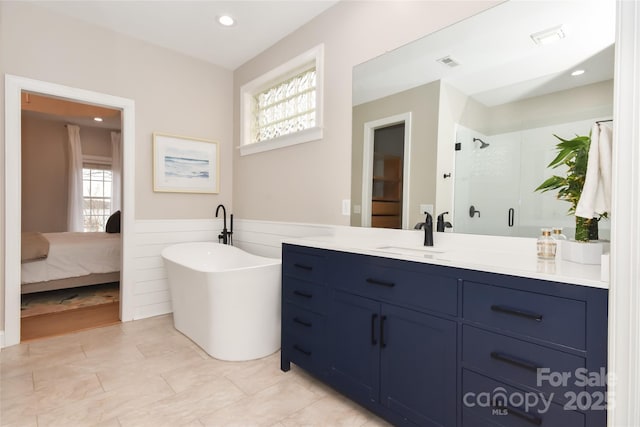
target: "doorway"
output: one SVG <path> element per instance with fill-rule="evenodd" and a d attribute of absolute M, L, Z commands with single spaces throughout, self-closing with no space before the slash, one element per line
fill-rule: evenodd
<path fill-rule="evenodd" d="M 401 229 L 403 212 L 402 206 L 403 196 L 402 192 L 403 184 L 404 144 L 405 122 L 380 128 L 374 130 L 373 155 L 373 167 L 371 208 L 371 227 Z"/>
<path fill-rule="evenodd" d="M 133 296 L 131 266 L 131 254 L 133 250 L 133 236 L 135 212 L 134 193 L 135 140 L 134 121 L 134 101 L 129 99 L 11 75 L 5 75 L 5 236 L 4 255 L 5 261 L 4 284 L 5 299 L 4 306 L 5 328 L 4 347 L 20 343 L 20 308 L 21 302 L 20 281 L 21 273 L 20 250 L 15 250 L 21 247 L 21 163 L 22 159 L 21 146 L 21 93 L 28 92 L 93 105 L 111 108 L 121 111 L 122 117 L 122 178 L 121 257 L 119 317 L 121 321 L 133 320 Z"/>
<path fill-rule="evenodd" d="M 28 254 L 41 243 L 50 246 L 37 259 L 21 259 L 21 342 L 119 323 L 119 282 L 121 243 L 120 235 L 121 157 L 120 143 L 121 127 L 121 111 L 22 91 L 21 137 L 22 168 L 21 175 L 21 225 L 23 253 Z M 70 150 L 70 133 L 74 136 L 74 149 Z M 70 182 L 73 177 L 78 186 L 71 190 Z M 77 212 L 77 220 L 70 221 L 71 212 Z M 77 162 L 73 161 L 72 152 L 78 156 Z M 76 165 L 75 173 L 70 170 L 70 165 Z"/>
<path fill-rule="evenodd" d="M 367 227 L 405 229 L 409 228 L 409 192 L 411 129 L 411 113 L 406 113 L 365 123 L 363 154 L 363 168 L 361 225 Z"/>

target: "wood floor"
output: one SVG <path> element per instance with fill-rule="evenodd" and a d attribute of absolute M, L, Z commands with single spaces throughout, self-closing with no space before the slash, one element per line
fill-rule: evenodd
<path fill-rule="evenodd" d="M 103 304 L 85 307 L 54 313 L 49 313 L 26 317 L 21 319 L 21 341 L 23 342 L 41 338 L 67 334 L 71 332 L 79 331 L 119 323 L 119 301 Z"/>

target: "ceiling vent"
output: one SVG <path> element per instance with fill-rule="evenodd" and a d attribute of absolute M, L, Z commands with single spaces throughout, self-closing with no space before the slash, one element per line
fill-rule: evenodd
<path fill-rule="evenodd" d="M 558 26 L 547 29 L 530 35 L 531 39 L 538 45 L 545 45 L 554 43 L 559 41 L 563 39 L 566 35 L 563 30 L 562 25 L 558 25 Z"/>
<path fill-rule="evenodd" d="M 449 56 L 445 56 L 445 57 L 438 59 L 436 61 L 451 68 L 455 67 L 461 64 L 454 60 Z"/>

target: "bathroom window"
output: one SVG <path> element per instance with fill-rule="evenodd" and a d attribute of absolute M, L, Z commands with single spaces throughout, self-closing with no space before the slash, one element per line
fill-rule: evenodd
<path fill-rule="evenodd" d="M 241 110 L 242 118 L 240 155 L 246 155 L 320 139 L 322 138 L 322 68 L 323 46 L 320 45 L 241 87 Z"/>

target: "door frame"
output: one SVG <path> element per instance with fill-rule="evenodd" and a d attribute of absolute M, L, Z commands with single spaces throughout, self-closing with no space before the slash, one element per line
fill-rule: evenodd
<path fill-rule="evenodd" d="M 133 287 L 132 262 L 135 209 L 134 189 L 135 153 L 135 104 L 133 100 L 58 84 L 6 74 L 5 79 L 5 187 L 4 226 L 5 235 L 4 248 L 4 325 L 5 333 L 3 346 L 10 346 L 20 343 L 20 306 L 21 302 L 20 281 L 21 211 L 21 92 L 27 91 L 120 110 L 122 115 L 122 202 L 120 296 L 120 320 L 125 321 L 133 320 Z"/>
<path fill-rule="evenodd" d="M 403 113 L 364 123 L 363 163 L 362 182 L 361 227 L 371 227 L 372 193 L 374 142 L 375 130 L 395 125 L 404 123 L 405 128 L 404 137 L 404 149 L 402 195 L 403 199 L 402 208 L 402 229 L 409 229 L 409 210 L 410 206 L 409 199 L 410 156 L 411 150 L 411 128 L 412 112 Z"/>

